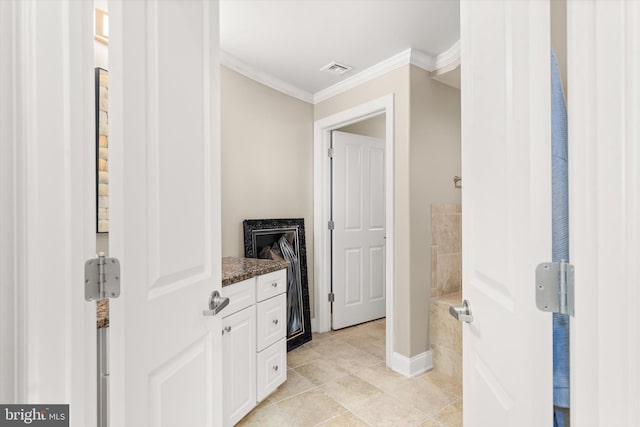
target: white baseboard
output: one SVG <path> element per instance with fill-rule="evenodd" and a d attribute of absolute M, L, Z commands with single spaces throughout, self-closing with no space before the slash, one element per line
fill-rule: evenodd
<path fill-rule="evenodd" d="M 429 350 L 420 354 L 410 358 L 399 353 L 393 352 L 391 364 L 387 364 L 392 370 L 410 378 L 421 374 L 433 368 L 433 361 L 431 348 Z"/>
<path fill-rule="evenodd" d="M 318 320 L 317 318 L 311 318 L 311 328 L 312 332 L 317 333 L 319 329 L 319 325 Z"/>

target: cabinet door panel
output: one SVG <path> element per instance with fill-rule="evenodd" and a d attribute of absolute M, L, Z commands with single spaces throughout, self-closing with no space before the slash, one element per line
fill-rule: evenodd
<path fill-rule="evenodd" d="M 223 356 L 224 412 L 225 426 L 232 426 L 245 416 L 256 404 L 256 314 L 255 305 L 227 317 L 222 320 L 223 332 Z"/>

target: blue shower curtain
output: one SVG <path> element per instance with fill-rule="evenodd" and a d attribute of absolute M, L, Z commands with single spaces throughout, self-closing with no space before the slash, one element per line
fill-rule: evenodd
<path fill-rule="evenodd" d="M 551 117 L 552 139 L 552 258 L 554 262 L 564 260 L 569 261 L 568 182 L 568 147 L 567 110 L 555 52 L 551 51 Z M 553 396 L 555 426 L 563 427 L 569 423 L 565 418 L 568 414 L 569 402 L 569 315 L 553 313 L 553 377 L 554 391 Z"/>

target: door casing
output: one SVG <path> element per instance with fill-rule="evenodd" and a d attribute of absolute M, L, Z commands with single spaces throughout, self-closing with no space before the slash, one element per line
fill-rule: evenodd
<path fill-rule="evenodd" d="M 390 94 L 351 108 L 316 121 L 314 125 L 314 237 L 314 301 L 315 317 L 312 321 L 314 332 L 327 332 L 331 330 L 331 306 L 327 297 L 330 291 L 331 264 L 330 259 L 330 234 L 328 228 L 330 200 L 330 164 L 328 154 L 331 142 L 331 131 L 356 123 L 381 114 L 385 114 L 385 204 L 386 218 L 385 222 L 386 234 L 385 250 L 386 254 L 385 264 L 386 298 L 386 365 L 392 369 L 400 371 L 393 357 L 394 327 L 393 295 L 394 283 L 394 232 L 393 228 L 394 172 L 394 95 Z"/>
<path fill-rule="evenodd" d="M 568 100 L 570 230 L 571 263 L 575 265 L 575 317 L 571 318 L 570 344 L 571 424 L 582 426 L 612 425 L 619 426 L 640 426 L 640 366 L 640 315 L 638 308 L 640 301 L 640 267 L 638 261 L 640 254 L 640 152 L 638 141 L 640 134 L 640 88 L 637 77 L 640 71 L 640 3 L 631 1 L 569 1 L 567 5 Z"/>
<path fill-rule="evenodd" d="M 84 261 L 95 255 L 95 119 L 92 20 L 92 3 L 63 0 L 55 2 L 27 2 L 8 0 L 1 4 L 0 50 L 3 58 L 0 74 L 0 138 L 2 161 L 0 229 L 3 240 L 0 247 L 1 297 L 0 309 L 12 306 L 0 319 L 0 336 L 4 345 L 0 357 L 0 402 L 5 403 L 70 403 L 70 417 L 76 425 L 95 425 L 96 305 L 84 301 Z"/>

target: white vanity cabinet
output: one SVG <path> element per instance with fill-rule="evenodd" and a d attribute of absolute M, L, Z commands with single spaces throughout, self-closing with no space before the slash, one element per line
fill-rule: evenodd
<path fill-rule="evenodd" d="M 282 269 L 222 287 L 221 295 L 231 300 L 222 313 L 223 355 L 223 402 L 225 426 L 233 426 L 286 380 L 286 330 L 287 320 L 286 281 L 286 270 Z"/>

